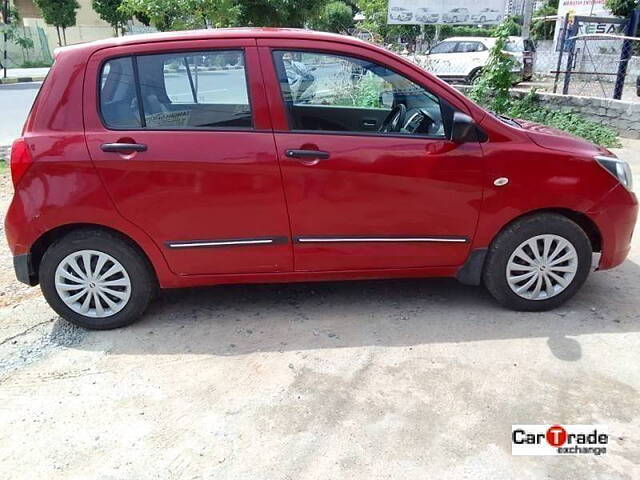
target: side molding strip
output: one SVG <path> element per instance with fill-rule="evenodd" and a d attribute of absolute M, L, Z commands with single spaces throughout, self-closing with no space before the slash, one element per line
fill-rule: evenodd
<path fill-rule="evenodd" d="M 457 243 L 465 243 L 469 240 L 464 237 L 325 237 L 298 237 L 294 240 L 299 243 L 328 243 L 355 242 L 434 242 Z"/>
<path fill-rule="evenodd" d="M 177 241 L 167 242 L 166 246 L 173 249 L 192 248 L 220 247 L 248 246 L 278 244 L 287 243 L 287 237 L 270 237 L 268 238 L 253 238 L 231 239 L 197 240 L 199 241 Z"/>

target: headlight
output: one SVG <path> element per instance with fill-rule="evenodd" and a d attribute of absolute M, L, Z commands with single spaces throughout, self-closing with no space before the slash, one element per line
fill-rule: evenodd
<path fill-rule="evenodd" d="M 632 191 L 632 175 L 630 167 L 628 163 L 615 157 L 599 156 L 595 156 L 594 159 L 605 169 L 622 183 L 628 190 Z"/>

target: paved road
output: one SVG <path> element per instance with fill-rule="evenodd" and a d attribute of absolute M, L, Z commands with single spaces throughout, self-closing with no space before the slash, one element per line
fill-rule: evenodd
<path fill-rule="evenodd" d="M 0 85 L 0 104 L 2 107 L 2 113 L 0 116 L 0 146 L 11 144 L 14 139 L 19 136 L 24 123 L 41 84 L 39 81 L 32 83 L 22 83 L 7 85 Z"/>

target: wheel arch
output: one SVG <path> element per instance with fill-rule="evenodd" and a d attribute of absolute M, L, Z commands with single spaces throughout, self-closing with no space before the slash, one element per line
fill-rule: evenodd
<path fill-rule="evenodd" d="M 90 223 L 71 223 L 58 226 L 45 232 L 32 244 L 30 252 L 30 268 L 31 284 L 35 285 L 39 283 L 38 275 L 41 261 L 44 254 L 49 247 L 56 241 L 66 235 L 74 231 L 81 230 L 97 230 L 107 232 L 120 238 L 138 251 L 141 255 L 150 271 L 158 284 L 158 273 L 148 254 L 142 246 L 130 236 L 117 229 L 105 225 Z"/>
<path fill-rule="evenodd" d="M 526 212 L 512 219 L 501 227 L 492 238 L 491 243 L 507 228 L 514 223 L 521 220 L 526 217 L 535 216 L 535 215 L 553 213 L 564 216 L 580 226 L 587 236 L 591 244 L 593 252 L 600 252 L 602 247 L 602 236 L 600 231 L 595 222 L 584 213 L 567 208 L 555 207 L 538 209 Z"/>
<path fill-rule="evenodd" d="M 472 250 L 464 264 L 459 268 L 456 277 L 461 283 L 469 285 L 480 285 L 485 265 L 486 256 L 489 249 L 498 236 L 506 229 L 514 223 L 519 221 L 525 218 L 542 214 L 557 214 L 565 217 L 577 224 L 583 230 L 587 236 L 591 245 L 592 252 L 601 252 L 602 246 L 602 236 L 600 231 L 594 221 L 585 214 L 581 212 L 566 208 L 558 207 L 551 207 L 532 210 L 521 214 L 511 219 L 498 229 L 486 247 L 477 247 Z"/>
<path fill-rule="evenodd" d="M 482 66 L 477 66 L 479 67 L 474 67 L 469 73 L 467 76 L 467 83 L 471 85 L 474 83 L 475 79 L 481 75 L 484 67 Z"/>

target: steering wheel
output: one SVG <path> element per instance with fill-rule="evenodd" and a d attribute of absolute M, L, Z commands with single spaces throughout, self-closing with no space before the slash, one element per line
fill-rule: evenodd
<path fill-rule="evenodd" d="M 404 104 L 397 104 L 391 111 L 384 120 L 381 126 L 379 131 L 382 133 L 397 132 L 404 126 L 407 109 Z"/>

